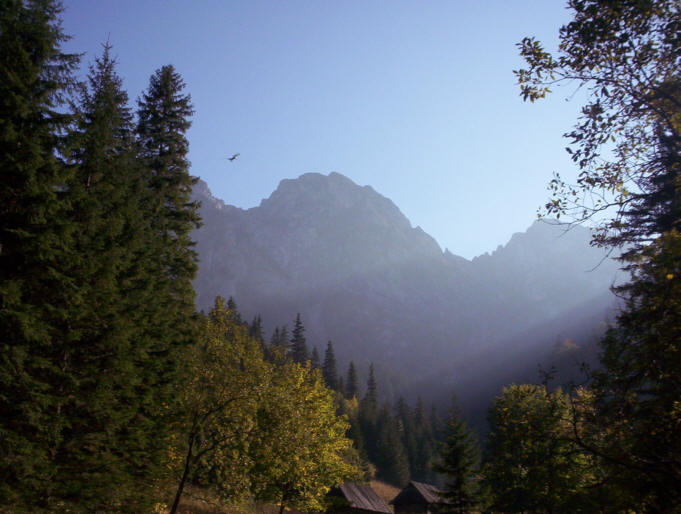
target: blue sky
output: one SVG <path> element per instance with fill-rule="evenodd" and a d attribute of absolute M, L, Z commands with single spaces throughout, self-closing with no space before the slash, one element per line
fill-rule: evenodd
<path fill-rule="evenodd" d="M 579 111 L 580 100 L 566 101 L 573 91 L 557 90 L 549 100 L 532 105 L 521 101 L 512 71 L 523 65 L 515 46 L 524 36 L 535 35 L 551 49 L 557 45 L 558 28 L 571 19 L 562 2 L 541 0 L 357 1 L 292 1 L 65 0 L 63 18 L 65 32 L 74 36 L 65 48 L 84 53 L 84 71 L 108 37 L 133 106 L 155 69 L 170 62 L 182 74 L 196 109 L 190 133 L 192 173 L 204 179 L 216 196 L 238 207 L 253 207 L 270 194 L 282 178 L 293 178 L 310 171 L 342 173 L 361 185 L 369 185 L 395 202 L 414 226 L 419 225 L 453 253 L 469 258 L 491 250 L 531 224 L 548 194 L 545 188 L 554 170 L 568 177 L 576 175 L 561 135 L 570 129 Z M 239 151 L 240 158 L 231 164 L 225 158 Z"/>

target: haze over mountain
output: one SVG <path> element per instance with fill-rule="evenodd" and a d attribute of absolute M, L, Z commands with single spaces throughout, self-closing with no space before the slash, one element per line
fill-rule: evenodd
<path fill-rule="evenodd" d="M 604 258 L 603 250 L 589 246 L 590 232 L 579 226 L 569 231 L 539 220 L 493 252 L 468 260 L 441 249 L 436 241 L 419 227 L 413 227 L 394 203 L 367 186 L 361 187 L 339 173 L 307 173 L 296 179 L 284 181 L 260 206 L 245 210 L 231 206 L 213 197 L 203 181 L 195 186 L 194 197 L 202 202 L 203 227 L 195 233 L 200 262 L 196 286 L 198 308 L 207 310 L 216 295 L 233 296 L 247 318 L 261 313 L 268 335 L 276 325 L 290 324 L 300 311 L 309 343 L 321 349 L 328 339 L 333 341 L 341 366 L 353 359 L 364 370 L 369 361 L 375 361 L 386 397 L 399 393 L 416 392 L 434 397 L 477 382 L 495 369 L 514 375 L 551 356 L 559 339 L 583 344 L 593 339 L 611 310 L 614 299 L 609 290 L 616 276 L 617 264 Z M 487 386 L 495 381 L 483 378 Z"/>

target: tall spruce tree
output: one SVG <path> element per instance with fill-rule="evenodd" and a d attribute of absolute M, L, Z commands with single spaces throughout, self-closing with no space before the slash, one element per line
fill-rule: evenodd
<path fill-rule="evenodd" d="M 335 355 L 332 342 L 328 341 L 322 368 L 322 372 L 326 385 L 333 390 L 338 390 L 338 378 Z"/>
<path fill-rule="evenodd" d="M 96 510 L 119 510 L 123 504 L 139 509 L 148 508 L 152 499 L 139 491 L 151 492 L 158 470 L 143 458 L 131 460 L 132 455 L 147 455 L 156 445 L 157 433 L 141 415 L 146 382 L 154 383 L 146 373 L 152 341 L 141 329 L 145 322 L 140 315 L 146 300 L 144 288 L 151 282 L 145 265 L 138 260 L 138 249 L 155 243 L 144 207 L 146 179 L 136 159 L 131 116 L 120 78 L 115 74 L 115 63 L 106 44 L 103 53 L 90 68 L 87 87 L 82 88 L 76 109 L 77 123 L 68 139 L 69 162 L 75 171 L 67 193 L 76 226 L 73 238 L 74 245 L 64 266 L 79 290 L 68 305 L 69 372 L 74 379 L 68 388 L 69 400 L 62 405 L 60 414 L 67 420 L 62 443 L 54 455 L 59 471 L 55 483 L 61 496 L 76 501 L 80 508 Z"/>
<path fill-rule="evenodd" d="M 138 101 L 138 120 L 136 128 L 142 161 L 149 171 L 149 184 L 153 194 L 149 200 L 153 211 L 152 226 L 159 236 L 160 244 L 152 250 L 157 252 L 158 272 L 164 279 L 157 284 L 157 302 L 161 304 L 167 321 L 162 335 L 168 346 L 159 350 L 164 353 L 170 348 L 187 344 L 194 336 L 195 324 L 191 321 L 195 315 L 193 281 L 197 268 L 197 257 L 190 235 L 192 230 L 200 226 L 197 202 L 191 202 L 191 189 L 198 179 L 190 175 L 187 157 L 189 143 L 185 135 L 191 124 L 190 118 L 193 113 L 190 95 L 183 93 L 185 85 L 181 77 L 170 64 L 159 69 L 151 76 L 148 88 Z"/>
<path fill-rule="evenodd" d="M 63 99 L 73 82 L 72 74 L 79 61 L 78 56 L 63 53 L 59 46 L 66 39 L 61 29 L 58 2 L 49 0 L 37 1 L 7 0 L 0 4 L 0 452 L 0 511 L 11 505 L 17 509 L 36 510 L 50 507 L 56 470 L 52 452 L 61 442 L 61 434 L 66 422 L 58 413 L 66 397 L 64 388 L 72 379 L 65 365 L 68 361 L 68 347 L 63 329 L 68 303 L 77 290 L 63 270 L 63 257 L 70 247 L 73 225 L 64 195 L 71 173 L 59 160 L 60 135 L 70 119 L 61 108 Z"/>
<path fill-rule="evenodd" d="M 321 367 L 321 362 L 320 358 L 319 353 L 316 346 L 314 346 L 312 350 L 311 358 L 310 360 L 310 364 L 312 369 L 320 369 Z"/>
<path fill-rule="evenodd" d="M 232 296 L 230 296 L 227 302 L 227 308 L 235 323 L 240 324 L 242 323 L 242 318 L 237 306 L 236 302 Z"/>
<path fill-rule="evenodd" d="M 379 436 L 378 413 L 379 415 L 378 404 L 378 396 L 377 385 L 374 374 L 374 367 L 372 362 L 369 368 L 369 376 L 367 382 L 367 392 L 359 404 L 358 420 L 367 455 L 372 462 L 375 461 L 375 457 L 377 452 L 377 441 Z"/>
<path fill-rule="evenodd" d="M 347 376 L 345 387 L 345 395 L 347 399 L 351 399 L 354 397 L 358 397 L 359 395 L 358 377 L 354 362 L 351 361 L 348 367 Z"/>
<path fill-rule="evenodd" d="M 293 361 L 302 364 L 306 363 L 309 359 L 309 354 L 306 340 L 304 335 L 305 329 L 301 320 L 300 313 L 297 313 L 290 344 L 290 354 Z"/>
<path fill-rule="evenodd" d="M 191 124 L 189 117 L 193 114 L 190 96 L 183 93 L 186 84 L 170 64 L 159 69 L 151 76 L 148 88 L 138 101 L 136 134 L 139 147 L 140 162 L 146 167 L 149 195 L 145 202 L 150 212 L 151 229 L 155 234 L 155 243 L 147 246 L 141 260 L 149 265 L 146 272 L 154 278 L 153 287 L 149 289 L 143 312 L 146 321 L 145 334 L 151 340 L 147 355 L 153 358 L 146 361 L 144 372 L 146 378 L 145 385 L 153 387 L 145 397 L 144 415 L 157 432 L 157 449 L 146 453 L 145 458 L 151 463 L 159 464 L 163 457 L 166 438 L 170 436 L 169 425 L 161 414 L 160 405 L 171 404 L 176 396 L 177 372 L 181 352 L 196 339 L 197 322 L 194 303 L 193 279 L 197 269 L 196 256 L 190 234 L 200 223 L 197 204 L 191 201 L 191 187 L 198 180 L 190 175 L 187 157 L 189 144 L 185 135 Z"/>
<path fill-rule="evenodd" d="M 369 373 L 367 381 L 367 389 L 364 401 L 369 404 L 374 408 L 377 408 L 378 402 L 377 382 L 376 382 L 374 369 L 374 365 L 375 364 L 371 363 L 369 369 Z"/>
<path fill-rule="evenodd" d="M 480 493 L 478 471 L 480 460 L 480 453 L 473 436 L 462 419 L 457 407 L 453 405 L 446 424 L 446 433 L 444 443 L 434 470 L 444 475 L 445 481 L 442 495 L 446 502 L 443 507 L 447 512 L 464 513 L 473 511 L 480 506 Z"/>

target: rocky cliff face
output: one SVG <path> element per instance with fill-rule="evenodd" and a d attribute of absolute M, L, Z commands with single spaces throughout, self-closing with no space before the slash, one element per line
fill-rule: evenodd
<path fill-rule="evenodd" d="M 198 307 L 208 309 L 216 295 L 233 296 L 246 316 L 262 314 L 266 329 L 288 323 L 300 312 L 307 330 L 308 341 L 320 348 L 330 338 L 342 363 L 352 359 L 361 364 L 376 361 L 384 377 L 399 377 L 397 388 L 406 387 L 412 378 L 452 373 L 472 373 L 471 363 L 497 345 L 577 310 L 583 304 L 606 313 L 612 299 L 606 294 L 615 277 L 617 265 L 611 261 L 601 263 L 603 251 L 589 247 L 590 232 L 579 227 L 565 233 L 563 228 L 536 221 L 526 232 L 515 234 L 505 246 L 470 261 L 441 250 L 436 241 L 418 227 L 414 227 L 393 203 L 368 186 L 361 187 L 336 172 L 327 176 L 310 172 L 294 180 L 283 180 L 275 192 L 258 207 L 242 211 L 213 197 L 203 182 L 195 188 L 195 197 L 202 202 L 203 227 L 195 234 L 201 263 L 196 283 Z M 516 343 L 518 352 L 523 352 L 522 343 Z"/>

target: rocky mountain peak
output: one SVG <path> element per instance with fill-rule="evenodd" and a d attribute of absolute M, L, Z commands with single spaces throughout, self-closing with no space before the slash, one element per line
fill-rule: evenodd
<path fill-rule="evenodd" d="M 332 172 L 326 176 L 320 173 L 306 173 L 295 179 L 283 179 L 270 197 L 262 201 L 258 210 L 261 215 L 287 217 L 296 219 L 307 218 L 311 221 L 315 219 L 336 218 L 340 219 L 345 218 L 362 217 L 366 223 L 372 223 L 394 227 L 399 230 L 407 230 L 412 227 L 407 219 L 392 201 L 381 195 L 369 186 L 360 186 L 340 173 Z"/>

